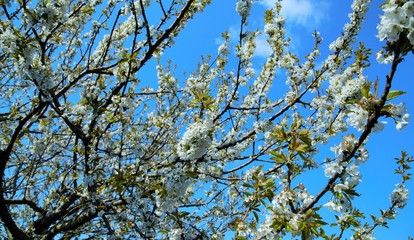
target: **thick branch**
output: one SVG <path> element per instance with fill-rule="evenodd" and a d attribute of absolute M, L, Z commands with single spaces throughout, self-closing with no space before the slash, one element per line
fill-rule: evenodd
<path fill-rule="evenodd" d="M 27 199 L 20 199 L 16 200 L 10 199 L 5 199 L 5 203 L 9 205 L 20 205 L 22 204 L 27 205 L 32 208 L 36 212 L 44 214 L 46 211 L 40 207 L 35 203 L 34 202 Z"/>
<path fill-rule="evenodd" d="M 57 209 L 54 212 L 46 214 L 41 218 L 34 223 L 35 233 L 40 234 L 44 232 L 55 222 L 61 219 L 62 216 L 66 215 L 67 210 L 71 204 L 72 205 L 79 197 L 74 193 L 68 197 L 66 202 L 64 203 Z"/>

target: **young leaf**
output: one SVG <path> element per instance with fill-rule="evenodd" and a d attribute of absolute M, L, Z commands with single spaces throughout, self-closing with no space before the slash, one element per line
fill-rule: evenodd
<path fill-rule="evenodd" d="M 391 100 L 397 97 L 405 94 L 406 92 L 399 90 L 392 90 L 394 91 L 390 91 L 387 95 L 387 101 L 390 100 Z"/>

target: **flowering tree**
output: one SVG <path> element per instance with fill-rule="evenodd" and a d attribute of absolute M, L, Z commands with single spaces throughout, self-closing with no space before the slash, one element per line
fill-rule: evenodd
<path fill-rule="evenodd" d="M 414 1 L 387 0 L 377 33 L 384 46 L 377 58 L 390 73 L 371 82 L 364 74 L 371 52 L 361 43 L 357 44 L 359 30 L 370 4 L 370 0 L 355 0 L 347 23 L 341 36 L 329 46 L 331 53 L 324 61 L 318 51 L 323 38 L 314 32 L 314 47 L 303 62 L 289 50 L 289 40 L 285 33 L 280 1 L 266 13 L 264 33 L 245 30 L 253 0 L 238 0 L 235 4 L 241 22 L 238 36 L 223 33 L 223 41 L 215 57 L 203 59 L 196 71 L 184 79 L 174 75 L 169 65 L 162 64 L 162 51 L 174 45 L 174 39 L 196 13 L 202 12 L 211 0 L 133 1 L 110 0 L 106 3 L 96 1 L 2 0 L 1 4 L 0 41 L 0 136 L 0 196 L 1 238 L 16 239 L 43 239 L 103 236 L 109 239 L 219 239 L 231 236 L 237 239 L 275 239 L 287 236 L 300 236 L 304 239 L 316 238 L 339 239 L 347 233 L 353 234 L 353 239 L 372 239 L 375 227 L 386 225 L 406 203 L 409 194 L 404 184 L 410 179 L 409 164 L 412 160 L 404 151 L 398 159 L 396 174 L 401 175 L 401 181 L 390 195 L 390 206 L 370 221 L 362 220 L 365 215 L 352 204 L 354 198 L 359 196 L 356 187 L 362 181 L 358 166 L 368 160 L 366 143 L 370 134 L 383 130 L 385 117 L 394 119 L 398 130 L 408 123 L 409 116 L 403 103 L 393 103 L 403 92 L 391 88 L 397 67 L 414 49 Z M 252 59 L 256 48 L 255 41 L 260 34 L 265 35 L 272 50 L 263 66 L 253 66 Z M 306 189 L 312 182 L 302 181 L 300 177 L 322 168 L 327 180 L 317 193 Z M 278 98 L 270 92 L 277 70 L 286 73 L 286 91 Z M 157 82 L 142 81 L 138 76 L 144 65 L 151 61 L 156 64 Z M 335 212 L 336 221 L 328 223 L 319 214 L 323 207 Z M 319 159 L 318 152 L 326 146 L 332 150 L 331 158 Z M 237 37 L 239 41 L 233 49 L 229 37 Z M 342 141 L 334 146 L 330 140 L 336 138 Z M 328 228 L 334 228 L 335 235 L 325 233 Z"/>

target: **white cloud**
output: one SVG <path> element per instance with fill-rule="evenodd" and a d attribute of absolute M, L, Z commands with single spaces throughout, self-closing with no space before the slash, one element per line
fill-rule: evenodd
<path fill-rule="evenodd" d="M 281 14 L 287 19 L 288 23 L 293 22 L 299 25 L 309 28 L 313 31 L 314 29 L 321 21 L 325 16 L 326 11 L 327 13 L 328 6 L 327 2 L 323 1 L 309 0 L 283 0 L 282 3 L 282 9 Z M 277 0 L 262 0 L 258 1 L 263 5 L 268 8 L 274 7 Z"/>
<path fill-rule="evenodd" d="M 271 52 L 271 48 L 266 39 L 265 35 L 261 34 L 255 39 L 256 47 L 255 52 L 255 56 L 267 58 Z"/>

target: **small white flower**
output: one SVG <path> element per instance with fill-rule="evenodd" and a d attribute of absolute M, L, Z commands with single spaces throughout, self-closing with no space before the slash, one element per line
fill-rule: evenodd
<path fill-rule="evenodd" d="M 247 78 L 251 78 L 254 77 L 255 72 L 253 68 L 246 68 L 245 71 L 245 75 Z"/>
<path fill-rule="evenodd" d="M 221 55 L 228 54 L 229 52 L 228 44 L 229 43 L 225 42 L 221 44 L 218 49 L 218 54 Z"/>
<path fill-rule="evenodd" d="M 407 113 L 402 114 L 401 112 L 407 111 L 405 107 L 402 108 L 404 109 L 398 110 L 397 114 L 400 114 L 396 116 L 401 116 L 401 120 L 397 121 L 396 128 L 399 131 L 403 129 L 403 128 L 409 124 L 410 115 Z"/>
<path fill-rule="evenodd" d="M 366 148 L 360 148 L 359 151 L 359 153 L 357 157 L 356 158 L 358 162 L 360 162 L 365 163 L 367 160 L 369 156 L 368 151 L 367 152 Z"/>
<path fill-rule="evenodd" d="M 264 27 L 264 31 L 267 35 L 271 37 L 272 36 L 277 32 L 277 29 L 275 25 L 271 23 L 267 23 Z"/>
<path fill-rule="evenodd" d="M 388 123 L 385 121 L 381 121 L 377 122 L 374 126 L 372 130 L 374 132 L 378 132 L 382 131 L 385 127 L 386 126 L 384 125 Z"/>
<path fill-rule="evenodd" d="M 340 184 L 336 184 L 333 189 L 334 192 L 337 193 L 341 193 L 345 190 L 349 189 L 349 188 L 348 184 L 344 184 L 338 183 Z"/>
<path fill-rule="evenodd" d="M 328 208 L 329 212 L 330 211 L 340 212 L 342 209 L 342 207 L 336 203 L 331 200 L 329 201 L 325 204 L 323 206 L 327 208 Z"/>
<path fill-rule="evenodd" d="M 332 177 L 336 175 L 337 173 L 341 173 L 342 171 L 342 166 L 336 162 L 332 162 L 325 164 L 324 167 L 325 176 L 328 177 Z"/>
<path fill-rule="evenodd" d="M 384 55 L 384 51 L 382 50 L 380 50 L 376 55 L 376 59 L 378 63 L 383 64 L 388 64 L 392 63 L 393 59 L 394 59 L 394 55 L 390 53 L 387 53 L 387 55 Z"/>
<path fill-rule="evenodd" d="M 410 115 L 407 113 L 405 113 L 402 117 L 402 121 L 408 122 L 410 119 Z"/>
<path fill-rule="evenodd" d="M 408 122 L 402 121 L 398 121 L 396 125 L 396 129 L 399 131 L 400 131 L 408 125 Z"/>
<path fill-rule="evenodd" d="M 296 214 L 294 215 L 293 215 L 289 221 L 289 223 L 293 231 L 295 232 L 299 230 L 299 224 L 301 221 L 301 216 L 297 214 Z"/>
<path fill-rule="evenodd" d="M 348 116 L 347 123 L 352 126 L 359 131 L 365 130 L 363 129 L 365 128 L 368 118 L 368 112 L 358 105 L 355 106 L 355 105 L 350 108 L 350 113 L 349 111 Z"/>
<path fill-rule="evenodd" d="M 303 189 L 298 192 L 297 198 L 301 200 L 302 201 L 304 206 L 307 206 L 313 202 L 314 198 L 314 197 L 307 192 L 306 189 Z"/>
<path fill-rule="evenodd" d="M 355 232 L 354 236 L 351 237 L 351 240 L 363 239 L 366 240 L 376 240 L 376 239 L 373 235 L 374 232 L 371 230 L 370 230 L 363 228 L 357 228 Z"/>
<path fill-rule="evenodd" d="M 169 231 L 168 237 L 173 240 L 178 239 L 176 240 L 182 239 L 183 230 L 181 229 L 171 229 L 173 230 Z"/>
<path fill-rule="evenodd" d="M 399 117 L 400 117 L 404 116 L 407 112 L 407 108 L 405 107 L 405 103 L 401 103 L 397 105 L 392 105 L 389 112 L 393 115 Z"/>
<path fill-rule="evenodd" d="M 400 208 L 404 208 L 406 205 L 407 201 L 409 197 L 409 193 L 408 191 L 403 184 L 397 184 L 396 186 L 397 188 L 393 190 L 393 191 L 390 196 L 390 200 L 393 205 L 394 203 L 396 207 Z"/>
<path fill-rule="evenodd" d="M 240 16 L 245 17 L 247 17 L 249 15 L 251 7 L 252 7 L 252 1 L 250 0 L 238 0 L 236 4 L 236 10 Z"/>

